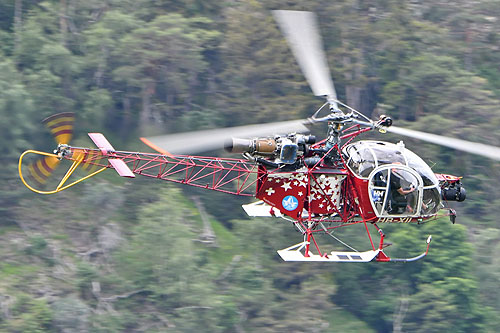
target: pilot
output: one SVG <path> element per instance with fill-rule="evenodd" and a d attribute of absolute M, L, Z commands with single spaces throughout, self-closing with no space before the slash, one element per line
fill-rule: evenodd
<path fill-rule="evenodd" d="M 390 183 L 390 190 L 391 196 L 389 213 L 394 214 L 400 214 L 400 208 L 404 208 L 408 213 L 413 213 L 415 200 L 416 199 L 414 194 L 415 188 L 412 183 L 409 188 L 405 189 L 401 186 L 401 176 L 398 175 L 396 168 L 391 168 Z"/>

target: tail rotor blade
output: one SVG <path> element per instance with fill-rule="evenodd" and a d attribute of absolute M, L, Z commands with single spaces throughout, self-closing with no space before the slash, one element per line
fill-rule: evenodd
<path fill-rule="evenodd" d="M 55 114 L 44 119 L 42 122 L 50 131 L 58 144 L 68 144 L 72 137 L 75 118 L 74 113 L 70 112 L 61 113 Z M 59 164 L 60 160 L 58 158 L 51 156 L 44 156 L 28 165 L 29 176 L 32 180 L 40 185 L 45 184 L 47 180 Z"/>
<path fill-rule="evenodd" d="M 392 126 L 387 128 L 387 131 L 393 133 L 440 145 L 462 151 L 500 161 L 500 148 L 493 146 L 469 141 L 453 138 L 433 134 Z"/>
<path fill-rule="evenodd" d="M 335 101 L 337 98 L 333 82 L 331 78 L 319 31 L 315 14 L 311 12 L 280 10 L 274 10 L 273 14 L 289 44 L 292 51 L 315 96 L 326 96 L 335 109 L 339 109 Z"/>
<path fill-rule="evenodd" d="M 74 113 L 70 112 L 61 113 L 55 114 L 46 118 L 42 121 L 45 125 L 51 132 L 55 139 L 58 144 L 68 144 L 72 138 L 74 125 L 75 117 Z"/>
<path fill-rule="evenodd" d="M 310 123 L 307 119 L 290 121 L 251 125 L 200 131 L 189 132 L 166 135 L 144 138 L 147 140 L 141 140 L 153 149 L 161 153 L 168 152 L 172 154 L 194 154 L 223 148 L 225 140 L 232 137 L 245 138 L 295 132 L 304 133 L 310 130 L 305 126 Z"/>
<path fill-rule="evenodd" d="M 45 156 L 38 159 L 32 163 L 28 167 L 29 175 L 32 180 L 39 184 L 45 184 L 47 180 L 60 162 L 56 157 L 49 156 Z"/>

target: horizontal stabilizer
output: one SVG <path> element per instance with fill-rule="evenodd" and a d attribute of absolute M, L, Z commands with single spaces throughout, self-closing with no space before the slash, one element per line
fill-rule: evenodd
<path fill-rule="evenodd" d="M 277 209 L 267 204 L 262 201 L 258 201 L 253 203 L 249 204 L 242 205 L 243 208 L 249 217 L 280 217 L 282 216 L 281 212 Z"/>
<path fill-rule="evenodd" d="M 97 147 L 105 154 L 111 151 L 116 151 L 113 147 L 104 136 L 103 134 L 99 133 L 88 133 L 89 136 Z"/>
<path fill-rule="evenodd" d="M 125 177 L 131 178 L 135 178 L 135 176 L 133 173 L 123 160 L 119 159 L 109 159 L 110 163 L 120 176 Z"/>

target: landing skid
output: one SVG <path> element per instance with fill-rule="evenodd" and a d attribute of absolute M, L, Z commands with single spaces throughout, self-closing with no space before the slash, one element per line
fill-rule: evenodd
<path fill-rule="evenodd" d="M 306 249 L 308 249 L 309 242 L 305 241 L 277 251 L 277 252 L 284 261 L 320 262 L 369 262 L 375 259 L 376 261 L 385 262 L 411 262 L 419 260 L 427 255 L 432 238 L 430 235 L 427 239 L 427 246 L 426 251 L 418 256 L 410 258 L 389 258 L 383 251 L 383 236 L 379 248 L 379 249 L 362 252 L 345 252 L 333 251 L 328 254 L 318 255 L 314 254 L 310 251 L 308 251 L 306 256 Z"/>
<path fill-rule="evenodd" d="M 278 253 L 284 261 L 312 261 L 316 262 L 320 261 L 333 262 L 367 262 L 371 261 L 378 255 L 381 250 L 374 250 L 363 252 L 339 252 L 333 251 L 329 254 L 326 254 L 322 256 L 316 255 L 309 251 L 307 258 L 304 254 L 302 250 L 309 244 L 307 240 L 284 249 L 277 251 Z"/>

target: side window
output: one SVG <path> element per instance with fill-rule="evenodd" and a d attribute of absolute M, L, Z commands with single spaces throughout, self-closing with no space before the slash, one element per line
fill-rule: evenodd
<path fill-rule="evenodd" d="M 354 147 L 350 147 L 349 152 L 350 158 L 348 164 L 351 170 L 353 170 L 354 173 L 359 174 L 359 167 L 361 160 L 361 158 L 359 154 L 355 148 Z"/>
<path fill-rule="evenodd" d="M 386 197 L 388 181 L 388 170 L 386 169 L 375 173 L 370 181 L 370 196 L 375 210 L 377 215 L 381 215 L 384 204 Z"/>
<path fill-rule="evenodd" d="M 368 177 L 372 171 L 373 171 L 376 166 L 375 158 L 371 151 L 372 150 L 367 149 L 360 151 L 361 157 L 361 162 L 359 166 L 359 175 L 362 177 Z"/>
<path fill-rule="evenodd" d="M 424 188 L 423 194 L 423 198 L 421 208 L 421 214 L 424 215 L 431 215 L 437 213 L 437 212 L 441 207 L 440 195 L 439 191 L 437 187 L 432 187 L 434 188 Z"/>
<path fill-rule="evenodd" d="M 376 212 L 377 216 L 394 216 L 405 217 L 414 216 L 419 213 L 421 207 L 417 206 L 422 203 L 421 196 L 421 189 L 419 177 L 405 167 L 392 166 L 382 167 L 376 170 L 370 175 L 369 192 L 372 206 Z M 434 201 L 435 192 L 426 194 L 433 199 L 429 201 Z M 430 212 L 430 205 L 426 205 L 427 206 Z"/>
<path fill-rule="evenodd" d="M 396 168 L 391 168 L 389 174 L 389 184 L 388 197 L 386 201 L 385 210 L 386 214 L 391 215 L 401 215 L 410 216 L 417 213 L 417 205 L 419 197 L 418 188 L 418 179 L 412 174 L 404 169 Z"/>

